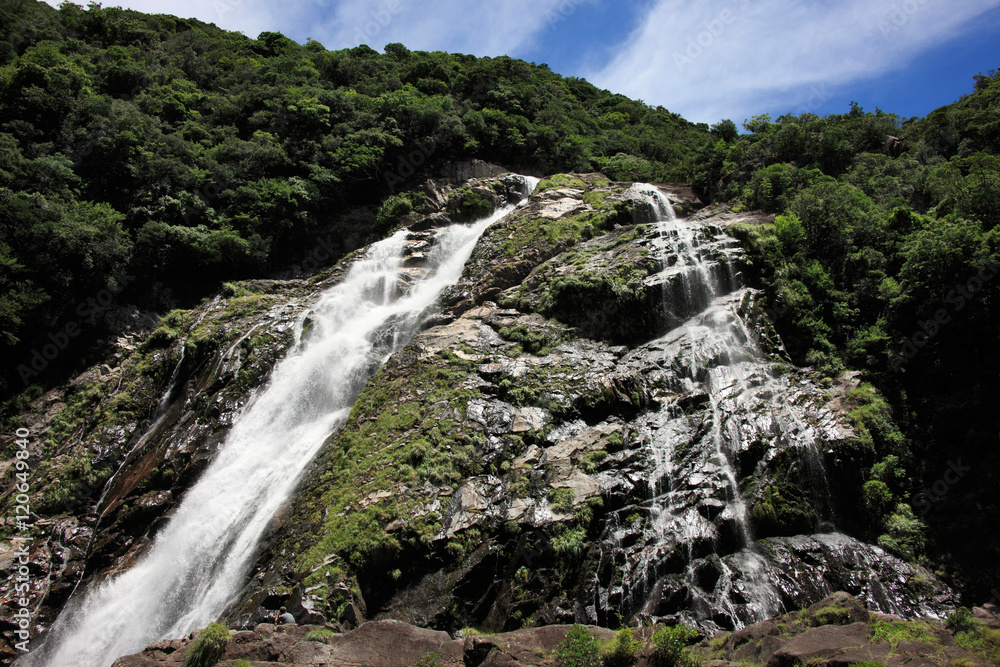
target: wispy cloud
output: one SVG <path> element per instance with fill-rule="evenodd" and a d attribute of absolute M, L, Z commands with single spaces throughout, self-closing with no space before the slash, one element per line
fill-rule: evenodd
<path fill-rule="evenodd" d="M 1000 0 L 968 0 L 958 3 L 936 0 L 737 0 L 693 3 L 679 0 L 658 0 L 612 61 L 587 76 L 595 84 L 653 104 L 660 104 L 694 121 L 711 122 L 728 117 L 741 122 L 749 110 L 780 108 L 793 114 L 816 109 L 835 87 L 879 76 L 900 67 L 920 52 L 956 36 L 964 25 L 999 4 Z"/>
<path fill-rule="evenodd" d="M 501 2 L 468 2 L 464 0 L 439 0 L 430 5 L 413 0 L 342 0 L 333 4 L 327 19 L 317 31 L 325 36 L 327 46 L 338 48 L 365 43 L 379 50 L 387 43 L 399 42 L 414 50 L 437 50 L 495 56 L 515 53 L 530 46 L 549 25 L 558 18 L 561 6 L 577 4 L 582 0 L 505 0 Z"/>

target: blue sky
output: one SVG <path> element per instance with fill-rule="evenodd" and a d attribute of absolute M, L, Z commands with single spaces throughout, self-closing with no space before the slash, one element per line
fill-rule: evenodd
<path fill-rule="evenodd" d="M 971 91 L 973 74 L 1000 68 L 1000 0 L 505 0 L 242 0 L 125 0 L 107 3 L 149 12 L 192 16 L 253 37 L 265 30 L 279 31 L 299 42 L 312 38 L 333 50 L 363 43 L 380 50 L 386 43 L 400 42 L 415 50 L 437 50 L 491 56 L 504 54 L 547 65 L 562 75 L 584 77 L 598 86 L 672 110 L 695 122 L 713 123 L 727 117 L 738 123 L 755 114 L 843 113 L 853 99 L 868 111 L 878 107 L 905 117 L 924 114 Z"/>

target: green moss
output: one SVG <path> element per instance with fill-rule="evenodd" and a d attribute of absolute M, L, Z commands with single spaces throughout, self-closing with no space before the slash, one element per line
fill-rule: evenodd
<path fill-rule="evenodd" d="M 489 216 L 495 208 L 495 200 L 490 198 L 479 192 L 473 190 L 470 184 L 466 184 L 449 194 L 447 208 L 452 215 L 465 220 L 472 220 L 479 219 Z"/>
<path fill-rule="evenodd" d="M 570 188 L 575 189 L 587 189 L 587 183 L 579 178 L 566 174 L 556 174 L 539 182 L 533 194 L 537 195 L 549 190 Z"/>
<path fill-rule="evenodd" d="M 566 487 L 550 489 L 548 496 L 552 509 L 555 511 L 565 514 L 572 512 L 575 504 L 575 495 L 573 489 Z"/>
<path fill-rule="evenodd" d="M 507 327 L 500 327 L 496 332 L 504 339 L 519 344 L 524 351 L 537 356 L 544 356 L 548 354 L 551 348 L 557 344 L 558 340 L 550 337 L 546 333 L 523 324 Z"/>
<path fill-rule="evenodd" d="M 339 557 L 353 569 L 364 567 L 373 557 L 389 564 L 406 547 L 411 554 L 426 552 L 442 525 L 439 514 L 419 512 L 426 499 L 407 490 L 429 484 L 454 488 L 463 479 L 480 473 L 484 467 L 476 451 L 486 443 L 482 433 L 462 430 L 454 420 L 454 407 L 463 412 L 470 399 L 480 395 L 478 391 L 461 387 L 467 373 L 435 359 L 422 360 L 403 355 L 380 369 L 358 398 L 343 429 L 327 443 L 317 465 L 321 471 L 314 496 L 304 500 L 303 514 L 326 517 L 314 530 L 316 542 L 298 560 L 297 565 L 310 586 L 325 582 L 323 568 L 309 573 L 330 554 Z M 405 520 L 405 529 L 388 532 L 385 527 L 399 519 Z M 449 549 L 455 557 L 464 555 L 465 545 L 458 541 Z"/>
<path fill-rule="evenodd" d="M 821 608 L 812 614 L 812 621 L 814 626 L 833 625 L 846 625 L 851 623 L 851 610 L 845 606 L 831 605 Z"/>

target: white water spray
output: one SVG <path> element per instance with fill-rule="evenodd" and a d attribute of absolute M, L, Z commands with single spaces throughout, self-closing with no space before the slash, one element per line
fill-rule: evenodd
<path fill-rule="evenodd" d="M 513 209 L 507 206 L 488 218 L 468 226 L 456 225 L 441 231 L 427 261 L 427 275 L 408 287 L 399 279 L 407 233 L 403 231 L 370 247 L 364 258 L 354 264 L 343 281 L 323 294 L 311 313 L 315 324 L 300 348 L 276 367 L 268 384 L 244 409 L 212 463 L 185 495 L 172 518 L 137 564 L 121 575 L 105 580 L 71 601 L 55 623 L 45 645 L 18 663 L 27 666 L 107 667 L 118 657 L 139 651 L 155 640 L 180 637 L 217 619 L 234 600 L 249 571 L 259 542 L 273 515 L 293 492 L 302 474 L 327 438 L 342 424 L 361 389 L 379 366 L 414 335 L 444 288 L 456 282 L 482 231 Z M 525 178 L 530 193 L 538 179 Z"/>
<path fill-rule="evenodd" d="M 759 620 L 778 611 L 781 603 L 753 549 L 751 525 L 732 462 L 743 435 L 737 417 L 753 402 L 754 390 L 770 381 L 769 367 L 735 311 L 741 292 L 729 257 L 716 256 L 734 251 L 736 244 L 712 243 L 707 231 L 693 221 L 676 218 L 667 196 L 654 186 L 638 183 L 629 190 L 632 197 L 649 202 L 657 232 L 652 244 L 662 269 L 649 283 L 662 285 L 668 332 L 650 347 L 663 350 L 667 385 L 678 396 L 704 397 L 706 424 L 693 424 L 676 404 L 668 403 L 662 412 L 650 415 L 647 444 L 653 464 L 647 481 L 651 492 L 643 539 L 647 546 L 626 576 L 622 592 L 629 606 L 655 616 L 663 595 L 660 567 L 664 554 L 681 545 L 688 565 L 671 586 L 684 585 L 690 593 L 689 609 L 704 618 L 719 608 L 737 624 Z M 718 560 L 721 574 L 709 592 L 700 589 L 693 546 L 699 542 L 738 548 L 735 558 L 742 564 L 738 581 L 726 564 Z M 717 522 L 697 512 L 693 495 L 712 494 L 713 501 L 723 501 Z M 693 442 L 697 445 L 686 452 L 683 466 L 677 459 L 680 445 Z M 738 585 L 743 607 L 734 607 L 730 594 Z M 728 527 L 724 537 L 716 523 Z"/>

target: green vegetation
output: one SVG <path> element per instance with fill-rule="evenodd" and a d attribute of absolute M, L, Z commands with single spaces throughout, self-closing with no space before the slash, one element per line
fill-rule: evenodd
<path fill-rule="evenodd" d="M 871 642 L 876 643 L 888 641 L 894 649 L 900 641 L 912 641 L 932 643 L 936 641 L 929 625 L 923 621 L 875 621 L 872 625 Z"/>
<path fill-rule="evenodd" d="M 188 649 L 184 663 L 184 667 L 210 667 L 218 662 L 224 654 L 230 638 L 230 632 L 224 624 L 212 623 L 206 628 L 199 632 L 197 637 Z"/>
<path fill-rule="evenodd" d="M 565 640 L 559 644 L 556 650 L 556 667 L 600 667 L 602 661 L 598 638 L 583 626 L 575 624 L 572 629 L 568 631 Z"/>
<path fill-rule="evenodd" d="M 655 648 L 653 659 L 654 667 L 693 667 L 697 663 L 685 648 L 698 638 L 698 632 L 692 628 L 684 626 L 661 627 L 652 637 L 652 642 Z"/>
<path fill-rule="evenodd" d="M 642 642 L 633 638 L 633 632 L 631 628 L 623 628 L 617 632 L 614 641 L 609 652 L 603 658 L 604 667 L 632 667 L 638 660 L 638 654 L 642 647 Z"/>
<path fill-rule="evenodd" d="M 414 665 L 414 667 L 442 667 L 442 654 L 436 653 L 428 653 L 420 658 Z"/>

